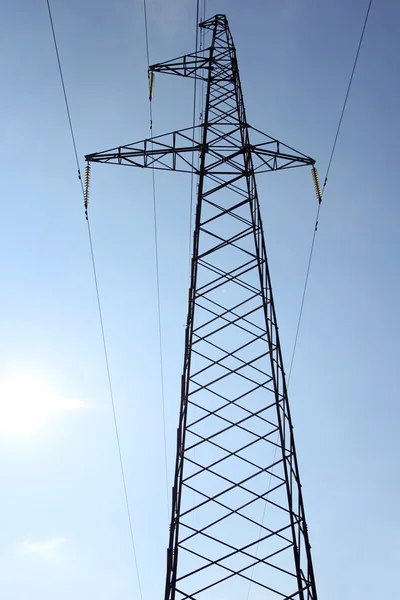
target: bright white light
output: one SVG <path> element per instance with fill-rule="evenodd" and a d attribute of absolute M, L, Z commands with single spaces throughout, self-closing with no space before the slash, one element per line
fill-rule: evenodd
<path fill-rule="evenodd" d="M 19 373 L 0 380 L 0 434 L 10 436 L 25 436 L 36 432 L 50 422 L 57 414 L 82 408 L 83 402 L 77 399 L 63 396 L 56 391 L 45 381 L 32 374 Z"/>

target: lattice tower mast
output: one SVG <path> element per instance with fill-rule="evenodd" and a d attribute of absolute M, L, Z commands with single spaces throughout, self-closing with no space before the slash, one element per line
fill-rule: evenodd
<path fill-rule="evenodd" d="M 199 25 L 212 33 L 208 49 L 149 67 L 151 73 L 159 72 L 200 79 L 205 81 L 205 107 L 202 125 L 87 156 L 88 162 L 101 162 L 197 173 L 198 185 L 181 395 L 165 594 L 165 600 L 242 600 L 251 597 L 272 600 L 317 600 L 313 570 L 284 372 L 255 177 L 258 173 L 314 164 L 314 160 L 251 127 L 246 118 L 235 48 L 226 17 L 218 14 Z"/>

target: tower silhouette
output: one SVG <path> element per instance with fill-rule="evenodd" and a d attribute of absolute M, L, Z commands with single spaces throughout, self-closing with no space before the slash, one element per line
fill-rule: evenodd
<path fill-rule="evenodd" d="M 217 15 L 199 24 L 211 39 L 205 50 L 151 66 L 150 71 L 204 80 L 205 100 L 203 119 L 200 125 L 102 152 L 86 155 L 87 161 L 178 171 L 198 174 L 198 183 L 180 408 L 165 591 L 165 600 L 247 600 L 250 596 L 267 600 L 317 600 L 313 570 L 284 372 L 255 177 L 259 173 L 315 164 L 313 160 L 252 127 L 247 122 L 234 44 L 225 15 Z"/>

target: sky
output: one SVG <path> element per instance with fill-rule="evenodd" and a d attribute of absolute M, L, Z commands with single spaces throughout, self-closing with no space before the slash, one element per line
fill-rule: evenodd
<path fill-rule="evenodd" d="M 3 6 L 0 28 L 2 166 L 0 240 L 1 307 L 0 330 L 0 590 L 4 599 L 140 600 L 129 530 L 98 314 L 86 222 L 45 1 L 16 0 Z M 399 522 L 398 351 L 400 304 L 397 163 L 399 72 L 398 68 L 400 7 L 394 0 L 373 3 L 321 210 L 300 334 L 289 389 L 301 477 L 319 597 L 325 600 L 393 597 L 397 588 Z M 168 506 L 170 494 L 165 478 L 152 184 L 150 172 L 94 164 L 89 209 L 107 346 L 143 599 L 162 597 L 169 523 Z M 236 44 L 248 120 L 254 126 L 315 159 L 323 181 L 368 2 L 364 0 L 278 1 L 207 0 L 207 15 L 226 13 Z M 143 4 L 140 0 L 52 1 L 51 5 L 80 161 L 84 155 L 149 137 L 149 114 Z M 290 364 L 317 204 L 308 168 L 259 176 L 258 183 L 285 364 Z M 169 488 L 172 481 L 187 300 L 190 176 L 173 173 L 156 173 L 156 196 Z M 160 62 L 195 50 L 195 0 L 147 0 L 150 62 Z M 158 75 L 155 81 L 153 108 L 154 135 L 192 125 L 192 82 Z"/>

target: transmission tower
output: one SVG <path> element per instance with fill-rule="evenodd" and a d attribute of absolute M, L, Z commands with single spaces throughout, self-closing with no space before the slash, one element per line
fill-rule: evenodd
<path fill-rule="evenodd" d="M 203 80 L 205 88 L 205 108 L 201 125 L 86 156 L 87 161 L 196 173 L 198 177 L 197 197 L 180 408 L 165 593 L 165 600 L 247 600 L 251 597 L 269 600 L 317 600 L 311 556 L 280 345 L 255 178 L 254 174 L 314 164 L 313 160 L 250 126 L 246 118 L 235 48 L 226 17 L 217 15 L 199 24 L 211 38 L 210 45 L 204 50 L 151 66 L 150 73 L 158 72 Z"/>

